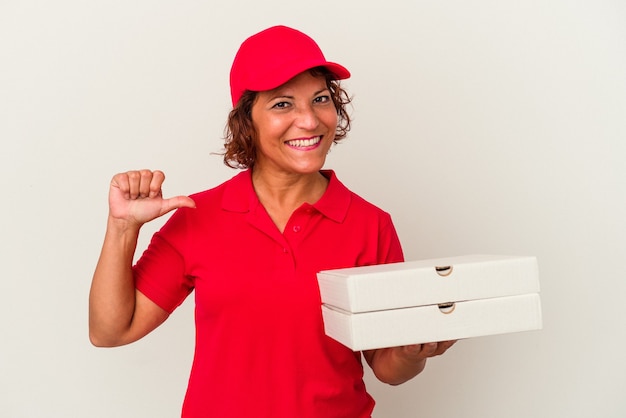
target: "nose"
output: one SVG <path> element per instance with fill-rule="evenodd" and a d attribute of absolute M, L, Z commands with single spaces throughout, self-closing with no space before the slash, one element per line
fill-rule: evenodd
<path fill-rule="evenodd" d="M 320 122 L 317 114 L 314 108 L 310 106 L 304 106 L 297 109 L 296 119 L 295 123 L 298 128 L 305 130 L 311 131 L 317 128 Z"/>

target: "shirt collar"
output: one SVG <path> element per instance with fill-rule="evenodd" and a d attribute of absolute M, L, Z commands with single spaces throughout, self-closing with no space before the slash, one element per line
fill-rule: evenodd
<path fill-rule="evenodd" d="M 334 221 L 340 223 L 344 220 L 347 214 L 351 198 L 351 193 L 338 179 L 334 171 L 332 170 L 322 170 L 322 174 L 330 180 L 328 186 L 322 197 L 312 206 L 325 216 Z"/>
<path fill-rule="evenodd" d="M 341 223 L 345 219 L 351 199 L 351 194 L 348 188 L 340 182 L 333 170 L 322 170 L 321 173 L 330 180 L 328 186 L 322 197 L 312 206 L 326 217 L 336 222 Z M 222 201 L 222 208 L 229 211 L 245 213 L 249 211 L 260 204 L 252 184 L 251 170 L 248 169 L 241 172 L 228 181 L 226 185 Z"/>
<path fill-rule="evenodd" d="M 249 212 L 251 208 L 259 204 L 258 198 L 252 185 L 251 170 L 248 169 L 239 173 L 228 181 L 225 185 L 224 194 L 222 200 L 222 207 L 224 210 L 244 213 Z"/>

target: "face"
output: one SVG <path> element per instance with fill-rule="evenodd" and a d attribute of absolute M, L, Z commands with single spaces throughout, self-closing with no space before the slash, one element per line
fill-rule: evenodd
<path fill-rule="evenodd" d="M 268 170 L 285 174 L 309 174 L 318 172 L 324 164 L 326 156 L 334 140 L 338 119 L 337 112 L 326 84 L 324 77 L 315 77 L 307 71 L 300 74 L 276 89 L 258 93 L 252 108 L 252 121 L 257 133 L 256 143 L 257 151 L 255 170 Z"/>

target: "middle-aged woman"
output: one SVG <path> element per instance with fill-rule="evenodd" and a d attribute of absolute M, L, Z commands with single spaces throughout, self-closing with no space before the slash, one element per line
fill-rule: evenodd
<path fill-rule="evenodd" d="M 221 185 L 198 194 L 164 199 L 160 190 L 165 177 L 160 171 L 140 170 L 114 175 L 109 192 L 109 217 L 102 251 L 94 274 L 90 296 L 90 339 L 96 346 L 119 346 L 138 340 L 157 327 L 195 290 L 196 347 L 182 417 L 290 417 L 358 418 L 370 417 L 375 403 L 364 386 L 361 355 L 324 335 L 316 273 L 320 270 L 403 261 L 402 249 L 389 214 L 348 190 L 331 170 L 322 169 L 331 145 L 344 138 L 351 124 L 345 107 L 351 100 L 337 81 L 351 76 L 343 66 L 327 61 L 315 41 L 301 32 L 284 26 L 274 26 L 252 36 L 242 43 L 232 66 L 230 79 L 233 108 L 229 116 L 224 161 L 232 167 L 245 169 Z M 362 355 L 381 381 L 398 385 L 422 372 L 427 358 L 445 353 L 453 341 L 365 351 Z M 133 260 L 141 225 L 178 208 L 154 238 L 134 267 Z"/>

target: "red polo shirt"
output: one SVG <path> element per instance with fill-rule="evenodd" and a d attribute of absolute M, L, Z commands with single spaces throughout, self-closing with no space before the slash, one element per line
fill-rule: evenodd
<path fill-rule="evenodd" d="M 397 235 L 389 215 L 348 190 L 331 171 L 322 172 L 330 179 L 325 195 L 314 205 L 304 204 L 293 213 L 282 234 L 274 224 L 253 191 L 251 172 L 247 169 L 216 188 L 193 195 L 197 209 L 179 209 L 153 238 L 149 247 L 135 266 L 136 284 L 139 290 L 170 313 L 195 289 L 196 349 L 182 415 L 186 417 L 357 418 L 370 417 L 375 401 L 365 392 L 361 355 L 324 335 L 316 273 L 320 270 L 403 261 L 403 254 Z"/>

